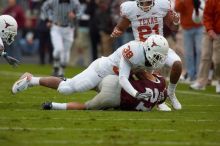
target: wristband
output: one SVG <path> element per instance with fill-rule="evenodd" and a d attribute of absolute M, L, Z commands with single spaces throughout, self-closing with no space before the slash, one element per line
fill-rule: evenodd
<path fill-rule="evenodd" d="M 7 56 L 7 52 L 3 52 L 5 51 L 1 52 L 1 56 L 6 57 Z"/>
<path fill-rule="evenodd" d="M 141 92 L 137 92 L 135 95 L 135 98 L 138 97 L 138 96 L 140 93 Z"/>

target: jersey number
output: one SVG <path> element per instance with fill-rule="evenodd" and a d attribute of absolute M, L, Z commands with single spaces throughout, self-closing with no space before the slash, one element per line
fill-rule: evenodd
<path fill-rule="evenodd" d="M 124 48 L 123 51 L 123 56 L 125 59 L 129 59 L 133 56 L 133 52 L 130 50 L 130 46 L 127 47 L 129 48 Z"/>
<path fill-rule="evenodd" d="M 151 28 L 151 27 L 146 25 L 144 26 L 139 26 L 137 29 L 139 33 L 139 37 L 140 41 L 144 41 L 143 42 L 148 38 L 145 38 L 145 35 L 148 35 L 152 33 L 159 34 L 159 24 L 155 24 L 153 28 Z"/>
<path fill-rule="evenodd" d="M 150 98 L 149 102 L 153 103 L 157 101 L 160 94 L 158 89 L 156 88 L 154 88 L 154 96 L 151 98 Z M 148 111 L 151 109 L 146 107 L 145 108 L 144 102 L 140 101 L 138 105 L 136 106 L 136 110 L 141 111 Z"/>

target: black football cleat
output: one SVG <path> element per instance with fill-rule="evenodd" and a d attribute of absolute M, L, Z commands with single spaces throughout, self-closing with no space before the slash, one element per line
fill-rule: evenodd
<path fill-rule="evenodd" d="M 42 109 L 45 110 L 52 110 L 52 102 L 44 102 L 42 105 Z"/>

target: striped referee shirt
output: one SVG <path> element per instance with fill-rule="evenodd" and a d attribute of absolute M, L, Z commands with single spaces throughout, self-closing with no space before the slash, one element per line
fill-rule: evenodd
<path fill-rule="evenodd" d="M 75 22 L 75 20 L 71 20 L 68 16 L 69 12 L 74 12 L 76 16 L 76 18 L 80 16 L 80 4 L 78 0 L 46 0 L 42 6 L 41 10 L 43 15 L 44 15 L 45 19 L 47 19 L 51 21 L 55 24 L 57 24 L 61 26 L 74 26 Z"/>

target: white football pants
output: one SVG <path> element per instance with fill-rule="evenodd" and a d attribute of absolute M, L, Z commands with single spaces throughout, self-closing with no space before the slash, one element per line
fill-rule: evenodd
<path fill-rule="evenodd" d="M 114 75 L 111 64 L 108 62 L 108 58 L 104 57 L 103 57 L 96 60 L 86 69 L 82 72 L 78 74 L 72 78 L 65 81 L 63 81 L 59 84 L 58 91 L 63 94 L 69 94 L 75 92 L 80 92 L 87 91 L 96 87 L 102 80 L 105 76 L 110 75 Z"/>

